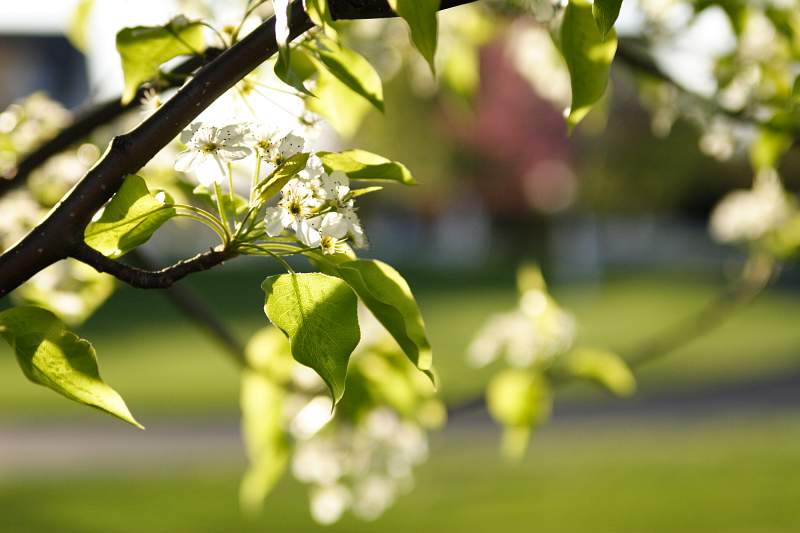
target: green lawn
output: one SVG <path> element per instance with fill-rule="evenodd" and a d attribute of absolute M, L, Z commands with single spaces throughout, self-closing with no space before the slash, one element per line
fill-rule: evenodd
<path fill-rule="evenodd" d="M 82 477 L 6 479 L 0 482 L 0 530 L 4 533 L 58 532 L 63 533 L 199 533 L 276 531 L 385 532 L 470 532 L 693 533 L 788 533 L 800 530 L 800 417 L 794 415 L 759 418 L 740 415 L 734 418 L 692 419 L 661 423 L 639 419 L 607 419 L 549 426 L 541 432 L 524 462 L 510 465 L 497 457 L 495 435 L 465 428 L 450 430 L 436 438 L 430 462 L 418 471 L 417 487 L 375 523 L 362 523 L 349 518 L 330 528 L 316 528 L 308 517 L 305 492 L 295 484 L 283 482 L 269 499 L 265 514 L 254 522 L 242 520 L 236 506 L 239 458 L 217 457 L 192 469 L 136 471 L 121 458 L 119 471 L 86 473 Z"/>
<path fill-rule="evenodd" d="M 146 423 L 150 417 L 204 417 L 236 413 L 239 384 L 235 367 L 204 333 L 187 324 L 158 293 L 122 290 L 80 331 L 96 345 L 104 378 L 123 394 L 135 414 Z M 746 380 L 800 367 L 800 331 L 792 317 L 800 316 L 800 296 L 776 291 L 768 294 L 707 337 L 644 369 L 640 375 L 644 392 Z M 659 277 L 637 277 L 603 283 L 560 286 L 554 290 L 561 301 L 579 317 L 581 341 L 618 350 L 623 355 L 642 339 L 703 306 L 719 288 L 713 284 Z M 411 276 L 430 330 L 444 397 L 452 401 L 479 392 L 489 373 L 465 367 L 463 354 L 467 343 L 488 314 L 511 307 L 516 300 L 511 277 L 490 280 Z M 79 418 L 100 416 L 64 400 L 45 389 L 28 384 L 4 344 L 0 348 L 0 419 Z M 263 296 L 257 286 L 262 273 L 246 271 L 208 275 L 203 286 L 208 300 L 215 303 L 228 323 L 245 337 L 266 323 L 261 309 Z"/>
<path fill-rule="evenodd" d="M 762 415 L 739 413 L 736 417 L 610 418 L 557 421 L 541 430 L 523 464 L 508 464 L 499 458 L 497 431 L 458 425 L 435 437 L 429 463 L 419 471 L 417 487 L 375 524 L 348 519 L 326 531 L 439 532 L 525 532 L 656 533 L 660 532 L 785 533 L 800 531 L 800 413 Z M 199 462 L 195 468 L 144 464 L 121 457 L 118 469 L 26 475 L 0 474 L 0 533 L 57 532 L 66 533 L 312 531 L 303 488 L 284 481 L 270 499 L 266 515 L 255 521 L 244 521 L 239 514 L 235 496 L 244 456 L 238 449 Z M 144 425 L 162 418 L 190 425 L 193 419 L 229 420 L 236 416 L 238 393 L 236 369 L 204 335 L 183 321 L 158 294 L 123 290 L 81 330 L 98 348 L 104 377 L 121 392 Z M 642 370 L 642 394 L 765 377 L 800 367 L 800 329 L 793 326 L 800 313 L 800 296 L 776 291 L 765 295 L 713 334 Z M 582 340 L 626 352 L 640 340 L 701 307 L 719 287 L 696 280 L 638 276 L 596 285 L 559 286 L 554 290 L 563 303 L 579 316 Z M 462 364 L 465 346 L 488 313 L 513 306 L 515 297 L 511 279 L 412 277 L 432 336 L 445 397 L 452 401 L 480 390 L 488 372 L 471 370 Z M 121 423 L 26 382 L 5 346 L 0 347 L 0 421 L 30 424 L 71 421 L 90 422 L 96 428 Z M 258 280 L 263 272 L 210 273 L 203 288 L 230 325 L 244 336 L 264 324 Z M 565 391 L 576 401 L 586 401 L 585 391 Z"/>

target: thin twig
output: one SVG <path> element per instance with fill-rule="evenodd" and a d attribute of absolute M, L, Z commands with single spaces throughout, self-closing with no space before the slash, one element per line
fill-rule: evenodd
<path fill-rule="evenodd" d="M 230 250 L 210 250 L 160 270 L 147 270 L 125 264 L 109 258 L 82 242 L 72 250 L 71 257 L 91 266 L 100 272 L 109 274 L 133 287 L 143 289 L 167 289 L 188 275 L 208 270 L 223 263 L 227 260 L 234 257 L 238 254 Z"/>

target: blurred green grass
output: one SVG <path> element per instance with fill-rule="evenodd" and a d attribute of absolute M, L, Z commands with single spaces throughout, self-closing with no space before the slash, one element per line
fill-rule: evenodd
<path fill-rule="evenodd" d="M 603 419 L 544 427 L 522 464 L 509 464 L 499 458 L 493 433 L 467 428 L 449 430 L 435 438 L 430 461 L 418 470 L 416 487 L 376 522 L 364 523 L 348 517 L 334 527 L 318 528 L 308 518 L 306 491 L 293 482 L 282 482 L 268 500 L 264 515 L 252 521 L 241 518 L 235 501 L 240 468 L 232 457 L 221 457 L 193 468 L 175 469 L 121 463 L 119 471 L 86 473 L 82 477 L 10 478 L 0 482 L 0 532 L 13 533 L 56 531 L 64 533 L 181 533 L 281 531 L 381 532 L 502 532 L 680 533 L 788 533 L 800 530 L 797 502 L 800 497 L 800 420 L 797 415 L 753 417 L 739 414 L 734 417 L 690 418 L 663 422 L 641 419 Z"/>
<path fill-rule="evenodd" d="M 79 331 L 96 345 L 104 378 L 124 396 L 134 413 L 146 423 L 148 418 L 235 416 L 238 399 L 237 369 L 207 335 L 186 322 L 159 293 L 123 289 Z M 641 390 L 648 393 L 748 380 L 794 369 L 800 366 L 800 330 L 788 317 L 800 315 L 800 299 L 793 293 L 772 290 L 708 336 L 641 370 Z M 561 302 L 578 316 L 581 342 L 629 353 L 642 340 L 701 308 L 720 288 L 718 283 L 703 278 L 655 276 L 628 276 L 601 283 L 556 286 L 553 290 Z M 490 372 L 472 369 L 464 364 L 465 347 L 489 313 L 508 309 L 516 303 L 513 275 L 465 276 L 409 273 L 429 327 L 444 398 L 450 402 L 479 393 Z M 207 274 L 191 281 L 226 321 L 243 339 L 265 324 L 259 281 L 265 273 L 246 269 Z M 100 415 L 64 400 L 44 388 L 30 385 L 19 371 L 9 349 L 0 345 L 0 420 L 79 419 Z"/>

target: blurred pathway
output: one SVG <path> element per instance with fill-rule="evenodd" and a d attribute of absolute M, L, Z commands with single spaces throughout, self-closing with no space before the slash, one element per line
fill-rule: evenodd
<path fill-rule="evenodd" d="M 237 419 L 217 419 L 205 421 L 162 421 L 149 424 L 147 431 L 137 431 L 122 423 L 75 424 L 57 423 L 40 423 L 33 425 L 0 423 L 0 483 L 6 475 L 51 476 L 55 471 L 65 475 L 118 470 L 158 470 L 205 465 L 209 463 L 243 465 L 244 461 Z M 679 418 L 714 418 L 720 415 L 765 412 L 800 411 L 800 373 L 780 376 L 765 380 L 700 390 L 640 396 L 631 400 L 611 400 L 589 403 L 561 403 L 556 405 L 553 424 L 579 424 L 589 419 L 617 418 L 626 423 L 638 423 Z M 481 404 L 466 405 L 452 413 L 449 428 L 456 430 L 472 429 L 483 430 L 492 424 Z"/>

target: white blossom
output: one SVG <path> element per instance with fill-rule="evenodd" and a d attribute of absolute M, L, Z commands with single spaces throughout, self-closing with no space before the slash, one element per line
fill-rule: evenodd
<path fill-rule="evenodd" d="M 541 290 L 529 290 L 522 295 L 519 308 L 510 312 L 498 314 L 491 317 L 472 342 L 468 349 L 468 358 L 475 366 L 484 366 L 504 356 L 509 364 L 516 367 L 526 367 L 549 362 L 556 356 L 567 351 L 572 345 L 575 335 L 575 322 L 572 315 L 561 309 L 555 301 Z"/>
<path fill-rule="evenodd" d="M 713 237 L 721 242 L 749 242 L 759 239 L 782 224 L 795 212 L 795 208 L 789 197 L 783 188 L 776 172 L 770 169 L 760 172 L 756 177 L 752 189 L 733 191 L 723 198 L 715 208 L 710 219 L 710 230 Z"/>
<path fill-rule="evenodd" d="M 180 152 L 177 156 L 174 168 L 182 172 L 194 172 L 202 185 L 209 186 L 214 183 L 222 183 L 226 177 L 225 165 L 230 162 L 245 158 L 251 153 L 251 149 L 245 144 L 245 130 L 241 125 L 235 124 L 219 128 L 198 122 L 193 124 L 181 133 L 180 140 L 187 146 L 186 150 Z"/>
<path fill-rule="evenodd" d="M 318 199 L 301 179 L 292 179 L 281 191 L 281 198 L 276 206 L 268 207 L 265 216 L 265 230 L 268 236 L 273 237 L 279 236 L 287 229 L 294 231 L 298 240 L 308 246 L 318 246 L 320 241 L 320 235 L 319 231 L 310 220 L 322 203 Z"/>
<path fill-rule="evenodd" d="M 327 525 L 338 521 L 350 503 L 351 499 L 350 493 L 344 486 L 338 485 L 329 486 L 312 489 L 310 497 L 311 509 L 311 513 L 314 520 L 321 524 Z"/>

